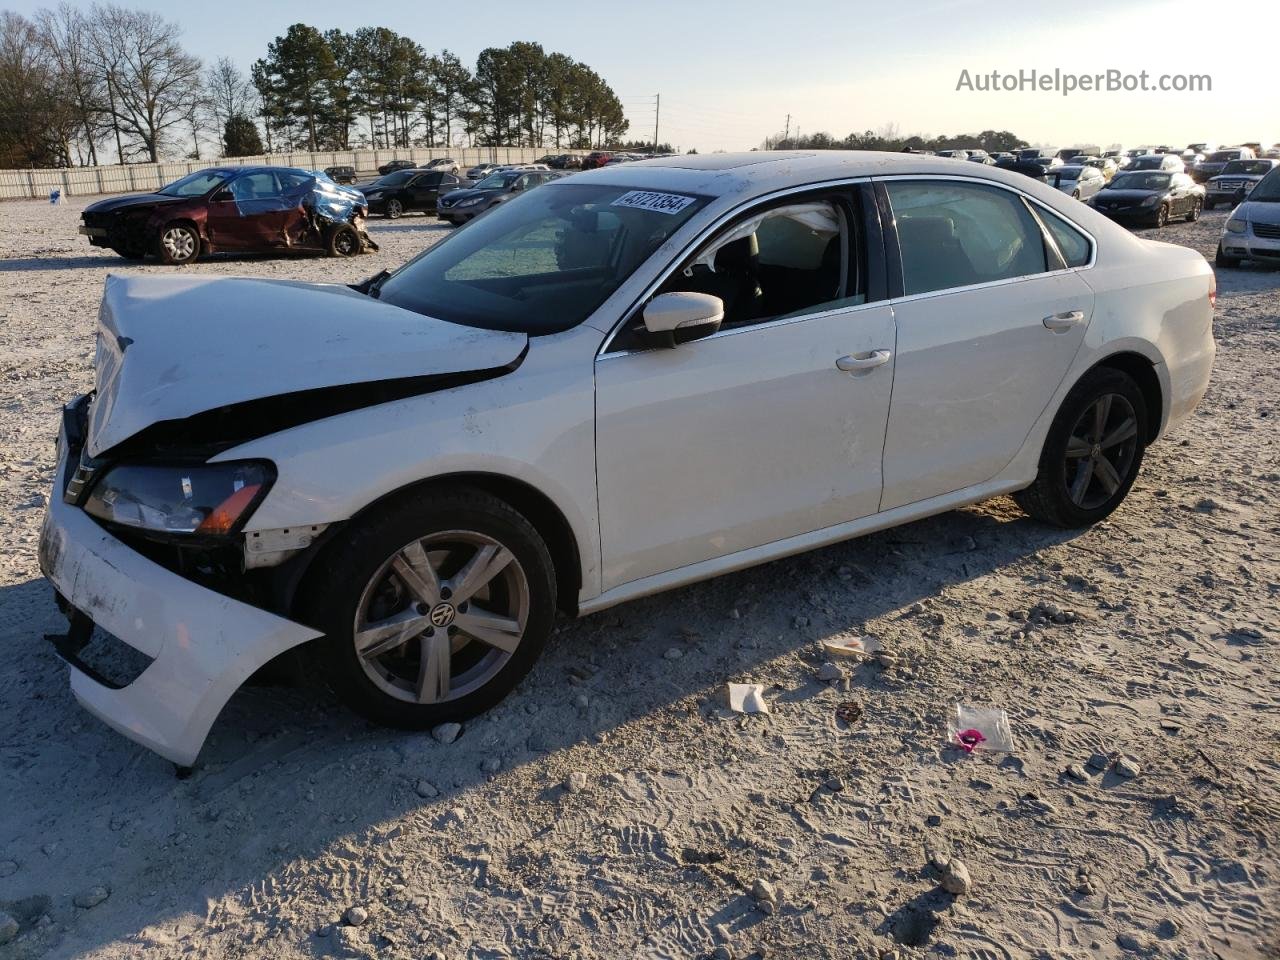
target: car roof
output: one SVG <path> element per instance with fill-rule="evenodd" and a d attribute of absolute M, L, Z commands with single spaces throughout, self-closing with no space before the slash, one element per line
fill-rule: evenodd
<path fill-rule="evenodd" d="M 1025 175 L 984 164 L 961 164 L 944 157 L 912 153 L 834 150 L 830 151 L 761 151 L 691 155 L 650 159 L 605 167 L 573 175 L 573 183 L 588 182 L 653 190 L 670 190 L 706 196 L 749 198 L 792 187 L 863 176 L 946 175 L 999 182 L 1021 187 L 1028 181 Z"/>

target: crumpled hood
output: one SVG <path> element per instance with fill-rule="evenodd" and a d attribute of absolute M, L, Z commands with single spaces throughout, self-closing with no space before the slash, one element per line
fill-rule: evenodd
<path fill-rule="evenodd" d="M 231 404 L 329 387 L 493 369 L 514 364 L 527 346 L 527 335 L 470 328 L 430 318 L 368 297 L 343 286 L 252 279 L 193 277 L 129 277 L 108 275 L 100 313 L 96 355 L 96 393 L 88 426 L 87 451 L 95 457 L 157 422 L 183 419 Z"/>
<path fill-rule="evenodd" d="M 183 198 L 157 194 L 133 194 L 121 196 L 112 197 L 97 201 L 85 207 L 83 213 L 105 213 L 135 207 L 146 207 L 181 203 L 190 198 Z"/>

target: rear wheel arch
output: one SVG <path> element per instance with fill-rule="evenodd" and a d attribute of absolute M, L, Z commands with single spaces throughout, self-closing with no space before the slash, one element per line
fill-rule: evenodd
<path fill-rule="evenodd" d="M 1125 351 L 1105 357 L 1078 378 L 1082 379 L 1095 369 L 1106 367 L 1117 370 L 1129 376 L 1138 386 L 1142 394 L 1148 411 L 1147 436 L 1144 441 L 1149 444 L 1158 437 L 1163 421 L 1163 390 L 1153 363 L 1149 358 L 1137 352 Z"/>

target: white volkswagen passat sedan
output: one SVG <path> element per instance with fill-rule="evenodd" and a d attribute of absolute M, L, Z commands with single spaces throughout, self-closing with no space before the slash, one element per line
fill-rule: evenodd
<path fill-rule="evenodd" d="M 1213 273 L 1196 251 L 1137 238 L 1055 189 L 997 168 L 914 155 L 825 152 L 678 157 L 608 168 L 547 185 L 487 214 L 398 269 L 356 287 L 188 276 L 108 279 L 99 322 L 96 390 L 66 406 L 40 560 L 72 624 L 58 642 L 79 701 L 110 725 L 180 764 L 191 764 L 225 700 L 260 666 L 300 644 L 352 707 L 385 724 L 416 728 L 473 715 L 499 701 L 534 664 L 558 610 L 574 615 L 1012 491 L 1031 515 L 1061 526 L 1087 526 L 1114 511 L 1136 479 L 1145 447 L 1188 416 L 1205 391 L 1213 358 Z M 82 648 L 95 623 L 94 652 L 123 643 L 136 663 L 111 675 Z"/>

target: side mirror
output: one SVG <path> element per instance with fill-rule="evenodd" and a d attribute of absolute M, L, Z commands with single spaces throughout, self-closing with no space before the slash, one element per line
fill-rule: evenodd
<path fill-rule="evenodd" d="M 234 197 L 231 191 L 227 189 L 223 189 L 216 192 L 211 198 L 212 201 L 217 202 L 230 201 L 234 199 Z"/>
<path fill-rule="evenodd" d="M 648 332 L 673 347 L 680 343 L 708 336 L 718 331 L 724 318 L 724 305 L 722 299 L 713 295 L 694 292 L 669 292 L 655 297 L 644 307 L 643 314 L 644 323 Z"/>

